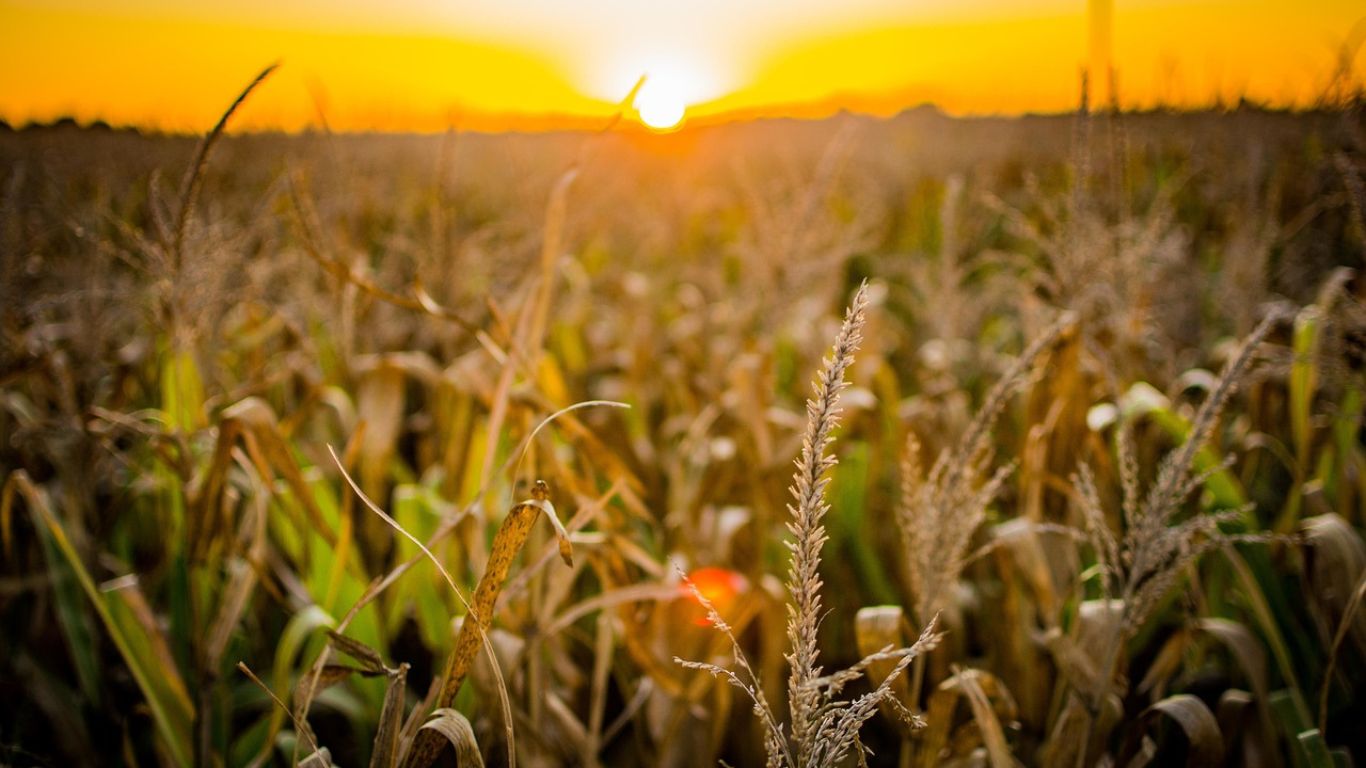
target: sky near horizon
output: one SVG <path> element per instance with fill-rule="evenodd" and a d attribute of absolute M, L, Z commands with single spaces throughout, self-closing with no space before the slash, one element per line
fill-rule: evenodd
<path fill-rule="evenodd" d="M 820 114 L 844 107 L 883 115 L 929 101 L 957 114 L 1063 111 L 1077 106 L 1080 72 L 1093 57 L 1096 10 L 1113 6 L 1108 56 L 1124 106 L 1198 106 L 1245 97 L 1279 106 L 1308 106 L 1325 90 L 1344 50 L 1354 51 L 1349 68 L 1358 85 L 1366 80 L 1366 6 L 1345 0 L 1069 0 L 940 0 L 688 0 L 504 0 L 0 0 L 0 117 L 16 125 L 64 116 L 173 130 L 203 130 L 262 66 L 279 59 L 284 65 L 251 99 L 236 118 L 236 127 L 431 130 L 449 127 L 550 127 L 559 115 L 588 120 L 608 115 L 641 74 L 649 75 L 641 96 L 676 103 L 693 119 L 724 114 Z"/>

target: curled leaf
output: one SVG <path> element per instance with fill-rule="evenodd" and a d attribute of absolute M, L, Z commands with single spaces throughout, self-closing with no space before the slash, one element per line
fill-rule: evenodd
<path fill-rule="evenodd" d="M 558 517 L 553 505 L 549 500 L 548 487 L 544 481 L 537 480 L 532 491 L 532 498 L 519 503 L 519 506 L 532 507 L 543 512 L 554 529 L 557 537 L 560 556 L 567 566 L 573 568 L 573 552 L 568 532 L 563 523 Z"/>
<path fill-rule="evenodd" d="M 1187 766 L 1222 765 L 1224 754 L 1224 743 L 1217 719 L 1202 700 L 1190 694 L 1177 694 L 1161 700 L 1145 710 L 1141 718 L 1143 724 L 1149 724 L 1164 715 L 1174 721 L 1181 729 L 1188 743 Z M 1137 741 L 1146 729 L 1140 728 L 1131 733 L 1129 747 L 1121 759 L 1122 763 L 1142 751 Z"/>
<path fill-rule="evenodd" d="M 454 747 L 457 757 L 457 764 L 463 768 L 482 768 L 484 764 L 470 723 L 464 715 L 452 708 L 442 708 L 435 711 L 432 718 L 422 726 L 422 730 L 432 730 L 445 737 Z"/>

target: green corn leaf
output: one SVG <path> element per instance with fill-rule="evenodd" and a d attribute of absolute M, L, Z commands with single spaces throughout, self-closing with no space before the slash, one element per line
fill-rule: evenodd
<path fill-rule="evenodd" d="M 166 650 L 166 644 L 146 615 L 135 613 L 129 597 L 118 589 L 102 591 L 88 572 L 61 523 L 52 511 L 43 493 L 28 480 L 27 475 L 20 471 L 12 475 L 6 487 L 9 496 L 11 485 L 24 494 L 34 518 L 35 527 L 45 530 L 51 545 L 63 560 L 90 601 L 146 700 L 158 734 L 169 756 L 177 765 L 188 766 L 192 760 L 190 736 L 194 719 L 193 707 L 177 669 Z"/>

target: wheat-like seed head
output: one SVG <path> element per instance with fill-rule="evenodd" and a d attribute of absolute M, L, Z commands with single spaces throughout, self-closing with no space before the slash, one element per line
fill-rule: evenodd
<path fill-rule="evenodd" d="M 866 282 L 855 294 L 833 348 L 814 382 L 814 394 L 807 404 L 807 421 L 802 450 L 790 490 L 794 498 L 788 527 L 794 539 L 787 543 L 791 556 L 788 578 L 789 696 L 792 750 L 782 725 L 775 718 L 756 676 L 727 624 L 696 587 L 694 593 L 707 610 L 710 622 L 728 637 L 738 672 L 711 664 L 674 659 L 685 667 L 707 672 L 742 690 L 754 703 L 754 711 L 764 724 L 767 765 L 776 768 L 812 768 L 839 765 L 858 744 L 858 729 L 877 712 L 880 705 L 894 701 L 894 685 L 915 657 L 933 648 L 942 636 L 936 632 L 937 618 L 930 620 L 916 643 L 904 649 L 885 648 L 832 675 L 822 677 L 817 640 L 821 617 L 820 553 L 827 538 L 822 520 L 829 507 L 824 493 L 829 480 L 825 473 L 837 461 L 827 454 L 840 413 L 839 396 L 846 385 L 844 377 L 860 341 L 868 300 Z M 876 662 L 894 661 L 891 672 L 870 692 L 847 702 L 834 698 L 852 681 L 867 674 Z M 907 722 L 919 722 L 912 715 Z"/>
<path fill-rule="evenodd" d="M 1181 576 L 1207 552 L 1228 542 L 1266 540 L 1264 536 L 1226 534 L 1220 525 L 1240 519 L 1248 508 L 1199 513 L 1179 522 L 1174 521 L 1187 499 L 1211 477 L 1229 467 L 1231 458 L 1196 472 L 1196 458 L 1214 431 L 1221 411 L 1250 367 L 1258 346 L 1280 317 L 1273 312 L 1249 336 L 1221 374 L 1215 387 L 1197 412 L 1184 443 L 1164 459 L 1148 492 L 1140 498 L 1137 467 L 1129 424 L 1122 423 L 1116 436 L 1125 533 L 1118 541 L 1107 525 L 1105 511 L 1090 468 L 1083 463 L 1071 478 L 1089 542 L 1095 552 L 1106 595 L 1118 595 L 1122 609 L 1120 620 L 1115 624 L 1094 690 L 1085 692 L 1095 703 L 1111 693 L 1113 669 L 1122 643 L 1141 628 Z"/>
<path fill-rule="evenodd" d="M 789 701 L 793 736 L 797 744 L 799 760 L 804 764 L 813 747 L 813 736 L 819 726 L 813 714 L 819 705 L 819 692 L 811 683 L 821 676 L 817 641 L 822 605 L 819 569 L 822 548 L 828 538 L 822 521 L 829 507 L 826 501 L 827 470 L 837 462 L 827 451 L 840 416 L 839 395 L 847 385 L 844 376 L 860 343 L 868 301 L 867 283 L 863 283 L 854 296 L 832 350 L 813 384 L 813 397 L 806 402 L 807 421 L 802 450 L 790 489 L 795 502 L 789 505 L 791 519 L 788 525 L 794 539 L 787 544 L 791 557 L 787 586 L 790 597 L 788 608 L 788 634 L 790 645 Z"/>
<path fill-rule="evenodd" d="M 919 457 L 920 445 L 913 434 L 909 434 L 901 470 L 901 500 L 896 514 L 905 552 L 906 577 L 912 591 L 917 620 L 924 621 L 946 608 L 966 562 L 972 535 L 985 520 L 987 509 L 1013 470 L 1013 462 L 991 472 L 990 430 L 1014 393 L 1028 384 L 1036 362 L 1070 327 L 1074 318 L 1069 314 L 1060 319 L 1029 345 L 994 386 L 955 448 L 943 451 L 927 474 L 922 473 Z"/>
<path fill-rule="evenodd" d="M 1224 407 L 1251 365 L 1257 347 L 1280 317 L 1272 313 L 1252 332 L 1222 373 L 1216 385 L 1196 414 L 1186 439 L 1178 449 L 1163 460 L 1153 484 L 1140 503 L 1134 496 L 1136 481 L 1126 478 L 1126 529 L 1120 555 L 1125 569 L 1124 586 L 1125 612 L 1124 631 L 1131 632 L 1143 624 L 1158 601 L 1185 567 L 1225 538 L 1219 531 L 1219 523 L 1235 519 L 1242 513 L 1238 510 L 1198 515 L 1176 525 L 1171 524 L 1185 502 L 1212 475 L 1226 468 L 1229 460 L 1200 472 L 1195 471 L 1195 461 L 1199 452 L 1210 439 Z M 1132 462 L 1132 450 L 1125 448 L 1121 464 L 1123 474 L 1132 476 L 1137 470 L 1123 466 Z"/>

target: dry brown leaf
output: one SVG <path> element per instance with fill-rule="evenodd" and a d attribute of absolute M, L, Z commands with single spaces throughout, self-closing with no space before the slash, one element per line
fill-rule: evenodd
<path fill-rule="evenodd" d="M 460 768 L 482 768 L 484 764 L 473 730 L 467 718 L 459 712 L 451 708 L 442 708 L 435 711 L 432 718 L 421 726 L 421 730 L 434 732 L 441 735 L 454 747 Z"/>
<path fill-rule="evenodd" d="M 1222 764 L 1224 753 L 1223 739 L 1218 722 L 1214 715 L 1200 699 L 1190 694 L 1177 694 L 1160 701 L 1149 707 L 1140 717 L 1144 727 L 1131 731 L 1129 745 L 1121 756 L 1121 761 L 1132 765 L 1130 758 L 1139 751 L 1139 739 L 1146 737 L 1145 730 L 1152 727 L 1155 720 L 1162 716 L 1170 718 L 1180 727 L 1186 738 L 1188 746 L 1187 766 L 1210 766 Z"/>
<path fill-rule="evenodd" d="M 406 681 L 409 665 L 405 663 L 395 670 L 388 670 L 388 678 L 385 696 L 380 714 L 378 727 L 374 742 L 370 768 L 396 768 L 399 760 L 400 734 L 402 726 L 406 687 Z"/>

